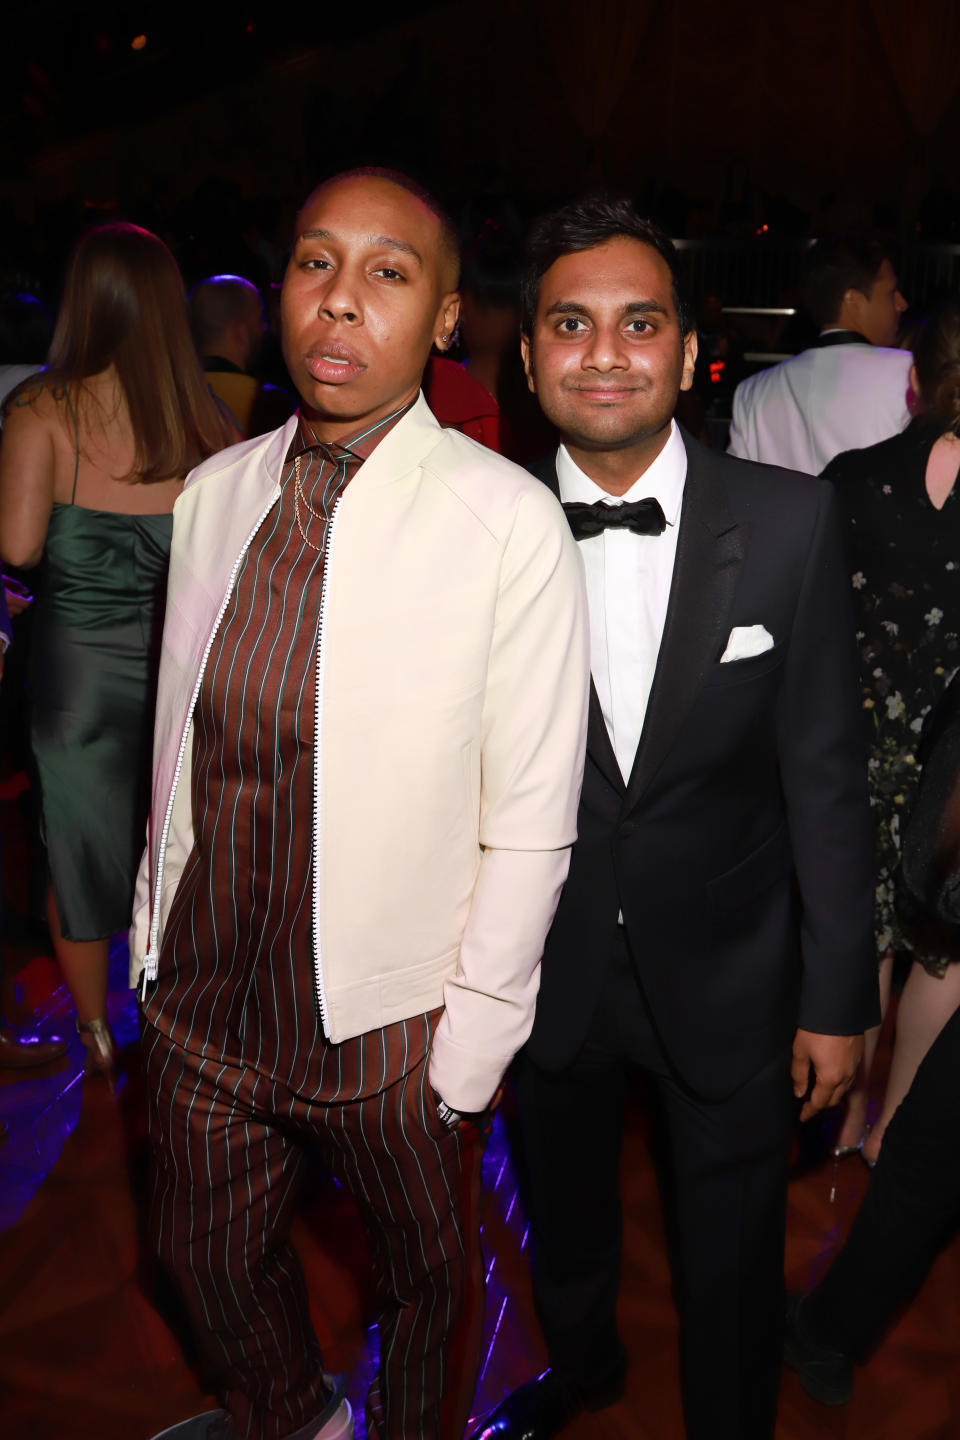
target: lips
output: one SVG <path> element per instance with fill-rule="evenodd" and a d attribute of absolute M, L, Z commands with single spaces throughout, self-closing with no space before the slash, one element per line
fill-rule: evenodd
<path fill-rule="evenodd" d="M 635 393 L 635 387 L 576 386 L 571 388 L 579 395 L 588 400 L 598 403 L 606 403 L 611 404 L 624 401 Z"/>
<path fill-rule="evenodd" d="M 338 385 L 354 379 L 364 372 L 367 367 L 358 354 L 343 342 L 332 341 L 325 343 L 316 343 L 304 357 L 306 367 L 313 378 L 320 383 Z"/>

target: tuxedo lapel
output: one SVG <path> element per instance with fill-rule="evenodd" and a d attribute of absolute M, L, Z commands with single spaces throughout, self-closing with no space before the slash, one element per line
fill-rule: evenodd
<path fill-rule="evenodd" d="M 737 523 L 730 511 L 723 480 L 716 474 L 708 451 L 684 434 L 688 463 L 674 569 L 664 630 L 643 728 L 625 794 L 623 813 L 631 812 L 664 759 L 708 671 L 721 653 L 729 628 L 728 619 L 746 549 L 746 527 Z"/>
<path fill-rule="evenodd" d="M 587 753 L 600 771 L 618 793 L 625 794 L 625 783 L 609 735 L 598 696 L 591 675 L 588 712 L 587 745 Z"/>
<path fill-rule="evenodd" d="M 586 750 L 592 761 L 618 793 L 625 794 L 625 783 L 609 735 L 593 680 L 591 675 L 589 691 L 587 741 Z M 556 468 L 556 451 L 529 467 L 530 473 L 547 485 L 559 501 L 559 485 Z"/>

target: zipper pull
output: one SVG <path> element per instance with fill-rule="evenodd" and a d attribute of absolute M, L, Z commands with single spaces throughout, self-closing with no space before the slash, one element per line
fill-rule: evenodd
<path fill-rule="evenodd" d="M 147 988 L 148 986 L 156 983 L 158 975 L 158 956 L 156 950 L 148 950 L 137 984 L 137 993 L 138 999 L 141 1004 L 145 1001 Z"/>

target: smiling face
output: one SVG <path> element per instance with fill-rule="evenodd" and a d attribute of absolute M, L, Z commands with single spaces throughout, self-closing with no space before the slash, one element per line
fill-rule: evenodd
<path fill-rule="evenodd" d="M 378 177 L 354 176 L 331 182 L 310 196 L 298 218 L 294 249 L 284 279 L 281 302 L 284 359 L 319 439 L 333 441 L 391 413 L 416 397 L 432 343 L 453 333 L 458 311 L 455 263 L 444 245 L 441 222 L 420 200 L 393 182 Z"/>
<path fill-rule="evenodd" d="M 640 472 L 665 443 L 679 391 L 691 386 L 696 355 L 696 333 L 682 336 L 677 318 L 672 275 L 666 261 L 650 246 L 629 237 L 617 237 L 601 245 L 561 256 L 542 276 L 533 335 L 521 340 L 528 380 L 549 420 L 558 428 L 571 454 L 634 451 Z"/>

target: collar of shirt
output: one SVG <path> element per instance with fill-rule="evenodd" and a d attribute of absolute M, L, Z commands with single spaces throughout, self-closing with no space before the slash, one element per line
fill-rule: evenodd
<path fill-rule="evenodd" d="M 676 421 L 671 421 L 670 433 L 663 449 L 623 496 L 615 497 L 594 482 L 571 458 L 565 446 L 559 446 L 556 464 L 561 502 L 602 503 L 617 505 L 651 497 L 659 501 L 668 525 L 675 526 L 679 520 L 688 459 Z"/>
<path fill-rule="evenodd" d="M 306 417 L 298 411 L 298 422 L 285 458 L 285 464 L 289 464 L 298 456 L 312 451 L 319 452 L 327 459 L 334 462 L 344 458 L 351 459 L 361 463 L 370 456 L 388 432 L 414 406 L 415 400 L 371 424 L 367 424 L 354 434 L 334 443 L 329 444 L 318 439 Z"/>
<path fill-rule="evenodd" d="M 854 344 L 871 345 L 870 341 L 861 333 L 846 327 L 829 327 L 820 331 L 818 339 L 813 348 L 841 344 Z"/>

